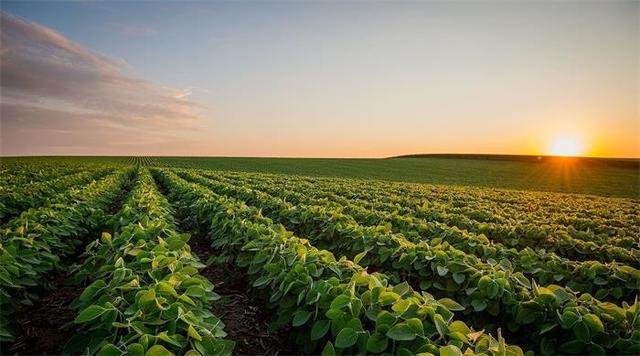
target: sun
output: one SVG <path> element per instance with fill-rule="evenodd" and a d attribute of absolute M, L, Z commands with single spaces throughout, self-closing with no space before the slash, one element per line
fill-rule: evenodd
<path fill-rule="evenodd" d="M 564 137 L 559 137 L 554 140 L 549 149 L 549 153 L 556 156 L 576 156 L 580 155 L 583 151 L 583 144 L 579 139 L 575 137 L 563 136 Z"/>

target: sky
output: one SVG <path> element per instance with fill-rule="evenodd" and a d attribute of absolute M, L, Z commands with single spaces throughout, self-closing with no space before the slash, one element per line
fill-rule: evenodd
<path fill-rule="evenodd" d="M 333 157 L 383 157 L 415 153 L 463 153 L 550 154 L 557 147 L 573 147 L 579 155 L 614 157 L 640 157 L 640 2 L 393 2 L 272 3 L 268 2 L 1 2 L 0 127 L 1 155 L 151 155 Z"/>

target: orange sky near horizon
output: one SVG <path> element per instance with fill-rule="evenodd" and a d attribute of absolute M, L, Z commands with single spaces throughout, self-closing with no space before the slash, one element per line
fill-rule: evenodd
<path fill-rule="evenodd" d="M 640 2 L 460 3 L 456 2 L 283 4 L 267 3 L 147 3 L 3 2 L 0 72 L 0 155 L 137 155 L 295 157 L 385 157 L 408 154 L 439 153 L 562 155 L 640 158 Z"/>

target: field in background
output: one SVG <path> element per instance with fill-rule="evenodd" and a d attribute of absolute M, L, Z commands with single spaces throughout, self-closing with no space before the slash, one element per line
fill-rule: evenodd
<path fill-rule="evenodd" d="M 258 158 L 186 157 L 146 157 L 144 163 L 166 166 L 248 172 L 280 173 L 297 175 L 373 179 L 404 182 L 470 186 L 588 194 L 606 196 L 640 198 L 640 162 L 636 160 L 553 158 L 546 157 L 540 160 L 532 156 L 453 155 L 448 157 L 434 156 L 422 158 L 358 159 Z M 104 157 L 100 160 L 127 162 L 131 158 L 123 157 Z M 86 157 L 64 159 L 92 160 L 96 158 Z M 13 159 L 3 158 L 9 161 Z"/>

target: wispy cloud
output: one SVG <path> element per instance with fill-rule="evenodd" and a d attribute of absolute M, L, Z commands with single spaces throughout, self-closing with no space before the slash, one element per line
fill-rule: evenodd
<path fill-rule="evenodd" d="M 0 57 L 1 112 L 2 116 L 3 153 L 19 151 L 19 147 L 9 147 L 6 137 L 22 134 L 24 139 L 13 144 L 31 144 L 29 132 L 44 131 L 54 128 L 60 131 L 49 131 L 54 136 L 60 132 L 82 135 L 109 128 L 116 138 L 118 133 L 131 135 L 135 131 L 151 135 L 165 136 L 168 131 L 175 135 L 193 128 L 201 119 L 199 112 L 204 107 L 188 99 L 191 89 L 178 89 L 162 86 L 135 76 L 132 69 L 125 61 L 97 53 L 74 42 L 52 29 L 0 11 L 1 42 Z"/>
<path fill-rule="evenodd" d="M 150 36 L 155 35 L 159 32 L 155 28 L 150 26 L 137 24 L 112 23 L 109 27 L 121 34 L 129 36 Z"/>

